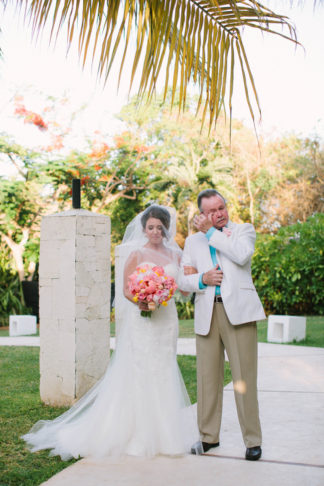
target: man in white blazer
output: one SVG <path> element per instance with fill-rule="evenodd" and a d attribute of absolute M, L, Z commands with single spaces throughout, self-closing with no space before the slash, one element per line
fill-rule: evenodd
<path fill-rule="evenodd" d="M 222 195 L 212 188 L 199 193 L 198 204 L 200 215 L 194 218 L 194 225 L 199 231 L 186 239 L 182 260 L 182 269 L 179 285 L 183 290 L 195 292 L 195 317 L 194 321 L 196 337 L 197 357 L 198 424 L 201 435 L 201 443 L 193 446 L 192 453 L 207 452 L 210 448 L 219 446 L 219 437 L 221 422 L 223 395 L 224 361 L 224 348 L 227 353 L 231 367 L 237 411 L 246 449 L 245 458 L 249 460 L 258 460 L 261 456 L 261 432 L 257 394 L 257 336 L 256 321 L 264 319 L 265 315 L 262 305 L 252 281 L 251 270 L 251 258 L 254 252 L 255 230 L 251 224 L 237 224 L 230 222 L 225 201 Z"/>

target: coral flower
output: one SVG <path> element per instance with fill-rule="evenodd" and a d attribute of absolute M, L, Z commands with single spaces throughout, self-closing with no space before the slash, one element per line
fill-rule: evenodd
<path fill-rule="evenodd" d="M 168 301 L 172 298 L 177 288 L 174 278 L 165 274 L 163 266 L 155 266 L 151 268 L 149 264 L 145 264 L 136 268 L 135 272 L 130 275 L 128 279 L 128 286 L 130 291 L 133 296 L 133 302 L 146 302 L 149 306 L 149 311 L 142 311 L 140 315 L 147 316 L 151 316 L 151 314 L 159 305 L 166 306 Z"/>

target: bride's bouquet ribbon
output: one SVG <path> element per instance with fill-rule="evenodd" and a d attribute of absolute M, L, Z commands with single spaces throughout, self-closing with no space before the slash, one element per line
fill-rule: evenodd
<path fill-rule="evenodd" d="M 143 264 L 142 266 L 138 266 L 135 271 L 128 278 L 128 286 L 130 291 L 133 296 L 133 302 L 144 302 L 148 304 L 149 311 L 141 311 L 141 316 L 151 316 L 151 312 L 155 310 L 160 305 L 167 306 L 167 302 L 171 299 L 177 289 L 177 285 L 174 278 L 165 274 L 164 268 L 160 266 L 151 266 L 147 264 Z"/>

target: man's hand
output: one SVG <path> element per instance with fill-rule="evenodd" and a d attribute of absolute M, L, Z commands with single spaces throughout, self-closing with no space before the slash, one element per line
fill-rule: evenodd
<path fill-rule="evenodd" d="M 196 268 L 192 266 L 185 266 L 183 267 L 184 271 L 184 275 L 186 276 L 188 275 L 197 274 L 198 272 Z"/>
<path fill-rule="evenodd" d="M 221 270 L 217 270 L 219 269 L 219 265 L 215 265 L 217 266 L 207 272 L 204 273 L 202 279 L 203 284 L 210 286 L 218 286 L 221 284 L 223 277 L 223 273 Z"/>
<path fill-rule="evenodd" d="M 231 230 L 225 227 L 224 227 L 222 231 L 223 231 L 223 232 L 227 237 L 231 236 L 232 233 Z"/>
<path fill-rule="evenodd" d="M 208 216 L 208 218 L 203 214 L 199 214 L 194 217 L 193 224 L 195 228 L 199 231 L 204 232 L 202 233 L 207 233 L 207 232 L 213 225 L 210 218 Z"/>

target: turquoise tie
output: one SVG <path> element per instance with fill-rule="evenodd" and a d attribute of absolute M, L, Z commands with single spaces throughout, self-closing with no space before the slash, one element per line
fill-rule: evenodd
<path fill-rule="evenodd" d="M 213 264 L 216 268 L 216 266 L 218 263 L 216 254 L 216 250 L 213 246 L 209 246 L 210 250 L 210 252 Z M 215 291 L 215 295 L 221 295 L 220 286 L 216 286 Z"/>

